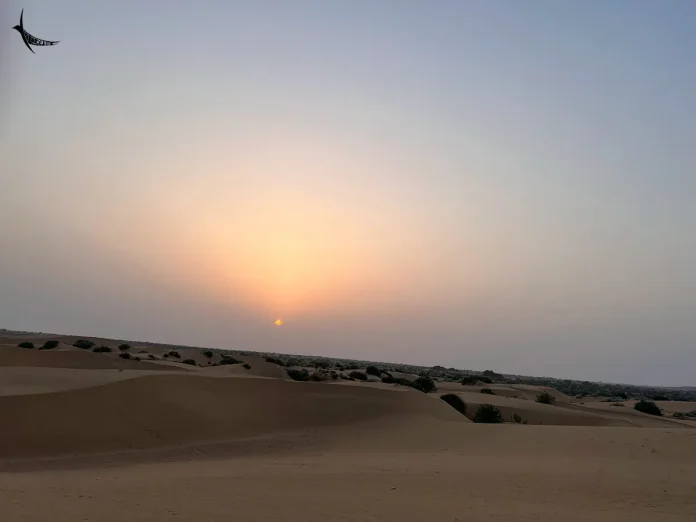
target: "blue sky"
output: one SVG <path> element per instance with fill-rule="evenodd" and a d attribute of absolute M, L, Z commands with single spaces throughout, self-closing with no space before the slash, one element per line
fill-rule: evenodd
<path fill-rule="evenodd" d="M 0 88 L 0 235 L 5 252 L 0 259 L 0 326 L 237 348 L 293 351 L 611 381 L 694 385 L 696 288 L 695 129 L 695 7 L 691 2 L 403 1 L 113 2 L 4 1 L 0 12 Z M 13 30 L 23 6 L 25 28 L 39 38 L 62 40 L 59 45 L 30 53 Z M 272 327 L 275 317 L 284 317 L 284 327 Z"/>

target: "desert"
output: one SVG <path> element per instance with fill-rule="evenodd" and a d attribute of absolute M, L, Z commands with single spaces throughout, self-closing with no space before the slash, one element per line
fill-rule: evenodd
<path fill-rule="evenodd" d="M 4 521 L 35 521 L 284 520 L 442 520 L 687 521 L 696 518 L 696 420 L 687 415 L 696 409 L 696 401 L 659 401 L 660 416 L 636 411 L 637 398 L 571 397 L 551 387 L 524 384 L 522 379 L 489 372 L 474 375 L 440 368 L 409 368 L 287 356 L 124 342 L 111 340 L 5 332 L 0 342 L 0 496 Z M 497 422 L 477 419 L 480 405 L 493 405 L 501 415 Z M 439 397 L 456 394 L 465 403 L 465 415 Z M 417 380 L 432 381 L 434 389 L 420 390 Z M 538 402 L 543 393 L 548 403 Z"/>

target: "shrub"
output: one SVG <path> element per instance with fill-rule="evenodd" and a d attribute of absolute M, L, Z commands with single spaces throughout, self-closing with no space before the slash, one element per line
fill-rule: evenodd
<path fill-rule="evenodd" d="M 230 356 L 223 356 L 222 360 L 217 364 L 222 365 L 227 365 L 242 364 L 242 361 L 236 359 Z"/>
<path fill-rule="evenodd" d="M 674 414 L 673 412 L 673 417 L 679 419 L 683 419 L 686 417 L 684 413 L 679 412 L 675 412 Z"/>
<path fill-rule="evenodd" d="M 18 344 L 18 347 L 23 348 L 29 349 L 33 349 L 34 348 L 34 344 L 33 343 L 28 341 L 25 341 Z"/>
<path fill-rule="evenodd" d="M 119 357 L 123 359 L 131 359 L 131 354 L 126 352 L 121 352 L 120 354 L 119 352 Z"/>
<path fill-rule="evenodd" d="M 141 361 L 141 358 L 137 356 L 135 356 L 131 358 L 135 361 Z"/>
<path fill-rule="evenodd" d="M 286 372 L 290 378 L 296 381 L 308 381 L 310 376 L 306 369 L 299 370 L 295 369 L 287 369 Z"/>
<path fill-rule="evenodd" d="M 381 375 L 381 370 L 375 366 L 371 365 L 366 368 L 366 374 L 371 375 L 378 377 L 382 376 Z"/>
<path fill-rule="evenodd" d="M 616 407 L 624 407 L 626 406 L 622 403 L 620 403 L 614 402 L 616 403 L 612 403 L 611 406 Z"/>
<path fill-rule="evenodd" d="M 102 346 L 100 347 L 94 347 L 92 351 L 96 353 L 101 353 L 112 352 L 112 350 L 110 347 L 106 346 Z"/>
<path fill-rule="evenodd" d="M 461 381 L 462 386 L 463 385 L 474 385 L 478 382 L 478 378 L 476 376 L 468 375 L 470 376 L 465 376 Z"/>
<path fill-rule="evenodd" d="M 81 339 L 74 342 L 73 346 L 81 349 L 88 350 L 94 347 L 95 343 L 91 341 L 82 339 Z"/>
<path fill-rule="evenodd" d="M 147 359 L 156 360 L 156 358 L 153 354 L 149 354 L 148 357 L 149 358 Z"/>
<path fill-rule="evenodd" d="M 491 404 L 481 404 L 478 408 L 473 419 L 474 422 L 479 423 L 503 423 L 503 418 L 499 408 Z"/>
<path fill-rule="evenodd" d="M 122 344 L 118 346 L 120 347 L 118 347 L 120 351 L 127 351 L 131 349 L 131 347 L 129 344 L 125 343 Z"/>
<path fill-rule="evenodd" d="M 271 357 L 265 357 L 265 361 L 267 362 L 281 366 L 285 366 L 285 363 L 281 360 L 277 358 Z"/>
<path fill-rule="evenodd" d="M 246 363 L 242 365 L 244 366 L 243 367 L 248 370 L 252 368 L 251 367 L 250 364 Z"/>
<path fill-rule="evenodd" d="M 203 355 L 208 358 L 212 358 L 214 354 L 215 353 L 210 350 L 207 350 L 203 352 Z"/>
<path fill-rule="evenodd" d="M 163 358 L 169 358 L 169 353 L 164 353 L 163 356 Z"/>
<path fill-rule="evenodd" d="M 50 340 L 45 342 L 43 346 L 38 349 L 43 350 L 50 350 L 55 348 L 59 345 L 59 341 L 55 340 Z"/>
<path fill-rule="evenodd" d="M 355 380 L 365 381 L 369 380 L 366 374 L 362 372 L 358 371 L 351 371 L 349 374 L 349 378 L 351 378 Z"/>
<path fill-rule="evenodd" d="M 518 424 L 522 422 L 522 419 L 520 415 L 516 414 L 514 414 L 513 417 L 513 421 Z"/>
<path fill-rule="evenodd" d="M 495 395 L 495 393 L 489 388 L 482 388 L 479 393 L 491 395 Z"/>
<path fill-rule="evenodd" d="M 648 400 L 641 400 L 635 404 L 634 407 L 635 410 L 651 415 L 662 416 L 662 412 L 660 408 L 653 402 Z"/>
<path fill-rule="evenodd" d="M 168 353 L 168 354 L 171 358 L 172 357 L 179 359 L 181 358 L 181 356 L 177 351 L 173 350 Z M 120 350 L 120 347 L 119 348 Z"/>
<path fill-rule="evenodd" d="M 196 361 L 193 359 L 186 359 L 182 361 L 180 361 L 184 364 L 190 365 L 193 366 L 197 366 Z"/>
<path fill-rule="evenodd" d="M 536 402 L 540 403 L 545 404 L 553 405 L 556 401 L 556 398 L 549 393 L 545 391 L 540 393 L 539 393 L 536 398 Z"/>
<path fill-rule="evenodd" d="M 322 369 L 327 369 L 330 367 L 330 363 L 326 361 L 320 360 L 316 360 L 311 363 L 311 366 L 314 366 L 315 368 Z"/>
<path fill-rule="evenodd" d="M 444 401 L 463 415 L 466 415 L 467 407 L 465 402 L 458 395 L 454 394 L 445 394 L 439 398 Z"/>
<path fill-rule="evenodd" d="M 413 382 L 414 386 L 418 388 L 416 389 L 420 389 L 426 393 L 435 392 L 437 389 L 435 384 L 433 380 L 429 377 L 425 376 L 421 376 Z"/>

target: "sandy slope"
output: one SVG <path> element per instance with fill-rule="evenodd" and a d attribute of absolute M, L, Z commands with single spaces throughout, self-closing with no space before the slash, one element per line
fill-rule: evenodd
<path fill-rule="evenodd" d="M 103 354 L 74 349 L 68 351 L 56 350 L 42 350 L 18 348 L 14 346 L 0 346 L 0 367 L 29 367 L 89 369 L 121 369 L 144 370 L 172 370 L 147 361 L 126 360 L 116 357 L 108 357 L 112 354 Z M 187 371 L 182 365 L 181 370 Z"/>
<path fill-rule="evenodd" d="M 304 429 L 304 436 L 266 438 L 235 448 L 198 447 L 178 452 L 178 462 L 144 462 L 126 467 L 114 467 L 120 462 L 131 462 L 132 455 L 117 457 L 99 467 L 0 473 L 4 519 L 14 522 L 96 520 L 107 522 L 172 520 L 222 522 L 232 519 L 253 522 L 276 520 L 295 522 L 335 520 L 413 521 L 436 520 L 480 522 L 484 521 L 645 522 L 692 522 L 696 516 L 696 430 L 680 430 L 483 425 L 460 423 L 437 417 L 402 417 Z"/>
<path fill-rule="evenodd" d="M 317 383 L 301 383 L 272 379 L 226 379 L 189 375 L 160 374 L 121 381 L 90 388 L 38 395 L 0 396 L 0 410 L 5 418 L 12 419 L 11 427 L 0 431 L 0 458 L 48 456 L 90 452 L 125 450 L 257 436 L 265 434 L 308 429 L 315 426 L 343 424 L 402 415 L 441 418 L 462 423 L 466 420 L 443 402 L 415 391 L 401 393 L 364 387 L 333 386 Z"/>

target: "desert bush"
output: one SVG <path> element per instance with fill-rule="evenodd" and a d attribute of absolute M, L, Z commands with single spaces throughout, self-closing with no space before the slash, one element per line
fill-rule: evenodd
<path fill-rule="evenodd" d="M 112 350 L 110 347 L 106 346 L 99 346 L 101 347 L 96 347 L 92 349 L 93 352 L 98 353 L 103 353 L 112 352 Z"/>
<path fill-rule="evenodd" d="M 673 412 L 673 417 L 679 419 L 683 419 L 686 417 L 684 413 L 680 412 L 675 412 L 674 414 Z"/>
<path fill-rule="evenodd" d="M 244 366 L 243 367 L 248 370 L 251 369 L 251 365 L 247 363 L 246 363 L 242 365 Z"/>
<path fill-rule="evenodd" d="M 147 359 L 156 360 L 156 358 L 153 354 L 149 354 L 148 357 L 149 358 Z"/>
<path fill-rule="evenodd" d="M 479 393 L 491 395 L 495 395 L 495 393 L 489 388 L 482 388 Z"/>
<path fill-rule="evenodd" d="M 55 340 L 50 340 L 45 342 L 43 346 L 38 349 L 43 350 L 50 350 L 55 348 L 59 345 L 59 341 Z"/>
<path fill-rule="evenodd" d="M 213 357 L 214 354 L 215 353 L 210 350 L 207 350 L 203 352 L 203 355 L 209 359 Z"/>
<path fill-rule="evenodd" d="M 641 412 L 652 415 L 658 416 L 662 416 L 662 411 L 654 402 L 647 400 L 642 399 L 634 405 L 634 409 Z"/>
<path fill-rule="evenodd" d="M 478 378 L 477 377 L 472 375 L 468 375 L 461 379 L 461 384 L 464 385 L 474 385 L 478 382 Z"/>
<path fill-rule="evenodd" d="M 619 403 L 615 402 L 611 404 L 611 406 L 616 407 L 624 407 L 626 406 L 622 403 Z"/>
<path fill-rule="evenodd" d="M 429 377 L 425 376 L 421 376 L 414 381 L 413 386 L 422 391 L 426 393 L 435 392 L 437 388 L 434 381 Z"/>
<path fill-rule="evenodd" d="M 327 369 L 330 367 L 330 363 L 326 361 L 322 360 L 313 360 L 310 365 L 316 367 L 314 368 L 323 369 Z"/>
<path fill-rule="evenodd" d="M 127 351 L 131 349 L 131 347 L 129 344 L 125 343 L 122 344 L 118 346 L 120 347 L 118 347 L 120 351 Z"/>
<path fill-rule="evenodd" d="M 186 359 L 180 362 L 182 362 L 182 364 L 192 365 L 190 366 L 197 366 L 196 361 L 193 359 Z"/>
<path fill-rule="evenodd" d="M 298 369 L 286 369 L 286 372 L 290 378 L 296 381 L 308 381 L 310 377 L 306 369 L 296 370 Z"/>
<path fill-rule="evenodd" d="M 520 415 L 516 414 L 514 414 L 513 417 L 513 421 L 516 423 L 522 423 L 522 419 Z"/>
<path fill-rule="evenodd" d="M 339 376 L 337 373 L 333 373 L 332 372 L 331 377 L 333 380 L 338 380 Z"/>
<path fill-rule="evenodd" d="M 463 415 L 466 415 L 467 407 L 465 402 L 458 395 L 454 394 L 445 394 L 439 398 L 444 401 Z"/>
<path fill-rule="evenodd" d="M 141 361 L 141 358 L 137 356 L 133 356 L 132 359 L 132 360 L 137 361 Z"/>
<path fill-rule="evenodd" d="M 281 366 L 285 366 L 285 363 L 281 360 L 277 358 L 271 357 L 265 357 L 265 361 L 267 362 Z"/>
<path fill-rule="evenodd" d="M 34 344 L 33 343 L 28 341 L 25 341 L 18 344 L 18 347 L 28 349 L 32 349 L 34 348 Z"/>
<path fill-rule="evenodd" d="M 120 354 L 119 352 L 119 357 L 123 359 L 131 359 L 131 354 L 127 352 L 121 352 Z"/>
<path fill-rule="evenodd" d="M 474 422 L 479 423 L 503 423 L 503 418 L 499 408 L 491 404 L 483 404 L 478 407 L 473 419 Z"/>
<path fill-rule="evenodd" d="M 225 355 L 222 359 L 218 364 L 221 365 L 227 365 L 242 364 L 242 361 L 236 359 L 230 356 Z"/>
<path fill-rule="evenodd" d="M 349 373 L 349 377 L 354 379 L 357 380 L 363 381 L 367 381 L 368 379 L 367 375 L 363 372 L 357 371 L 352 371 Z"/>
<path fill-rule="evenodd" d="M 88 340 L 82 339 L 78 340 L 76 340 L 73 344 L 73 346 L 81 349 L 88 350 L 93 348 L 95 344 L 94 342 Z"/>
<path fill-rule="evenodd" d="M 380 377 L 381 373 L 381 370 L 377 367 L 373 365 L 369 365 L 371 366 L 367 366 L 365 373 L 369 375 L 374 375 L 372 376 Z"/>
<path fill-rule="evenodd" d="M 164 353 L 163 356 L 163 358 L 169 358 L 169 353 Z"/>
<path fill-rule="evenodd" d="M 173 350 L 167 353 L 171 357 L 173 357 L 179 359 L 181 358 L 181 356 L 177 351 Z"/>
<path fill-rule="evenodd" d="M 544 392 L 539 393 L 536 398 L 536 402 L 544 404 L 552 405 L 556 403 L 556 398 L 552 395 L 546 391 L 542 391 Z"/>
<path fill-rule="evenodd" d="M 667 396 L 663 394 L 655 394 L 650 397 L 653 401 L 670 401 L 670 398 Z"/>

